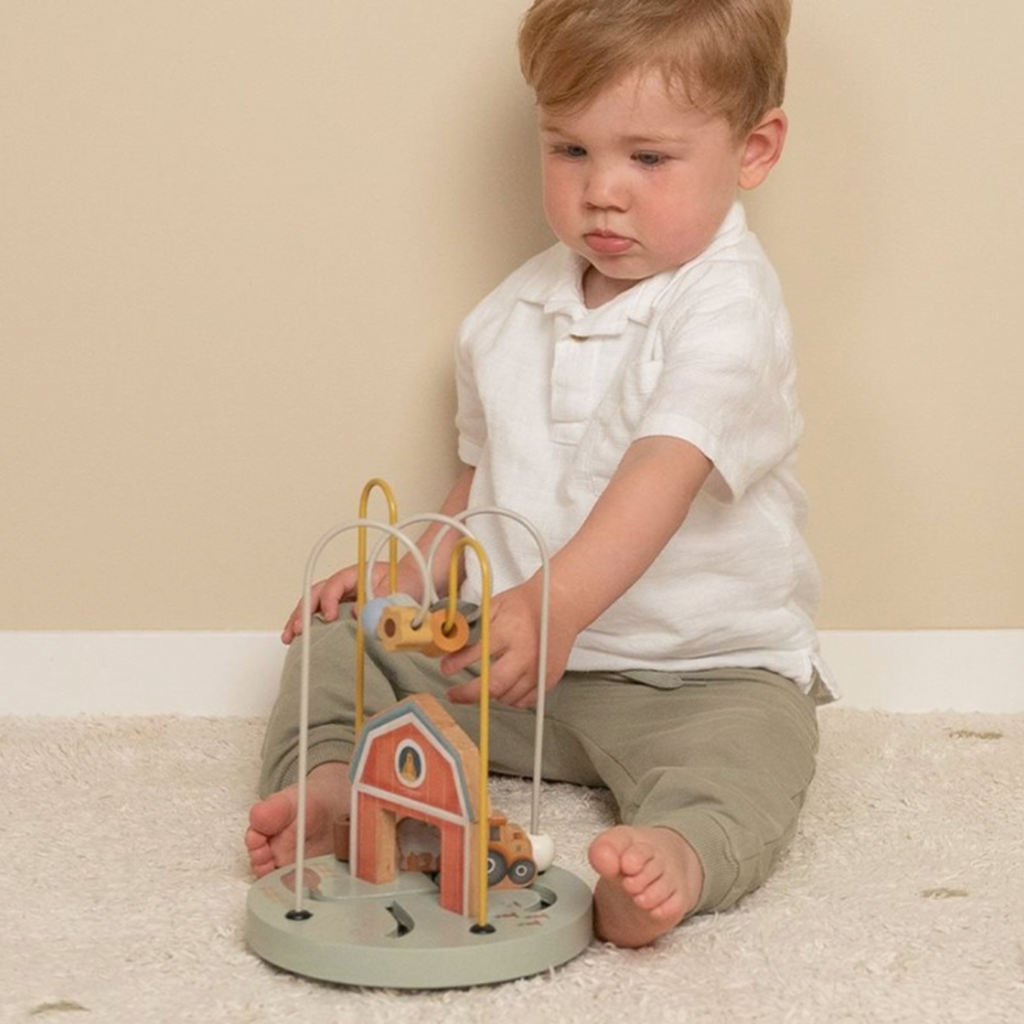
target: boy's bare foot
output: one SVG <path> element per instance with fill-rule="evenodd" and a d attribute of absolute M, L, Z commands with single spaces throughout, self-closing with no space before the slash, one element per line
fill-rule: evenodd
<path fill-rule="evenodd" d="M 296 849 L 296 823 L 298 812 L 298 787 L 291 786 L 255 804 L 250 810 L 250 827 L 244 836 L 253 874 L 258 878 L 295 861 Z M 329 761 L 314 768 L 307 776 L 306 841 L 305 856 L 316 856 L 331 852 L 333 848 L 333 823 L 336 818 L 349 812 L 351 792 L 347 765 Z"/>
<path fill-rule="evenodd" d="M 622 947 L 633 948 L 644 946 L 676 927 L 697 905 L 703 885 L 703 871 L 695 852 L 682 836 L 669 828 L 620 826 L 605 831 L 594 840 L 589 851 L 590 863 L 600 876 L 595 891 L 595 929 L 599 937 Z"/>

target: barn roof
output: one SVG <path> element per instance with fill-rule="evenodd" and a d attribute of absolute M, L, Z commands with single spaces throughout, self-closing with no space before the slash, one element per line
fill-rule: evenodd
<path fill-rule="evenodd" d="M 447 754 L 447 759 L 453 766 L 457 783 L 465 807 L 474 821 L 476 808 L 472 789 L 466 776 L 462 753 L 444 732 L 453 730 L 466 735 L 437 699 L 427 694 L 417 694 L 406 698 L 392 707 L 376 715 L 365 724 L 353 755 L 350 771 L 350 777 L 353 783 L 357 782 L 363 760 L 376 734 L 385 731 L 389 731 L 405 719 L 411 717 L 417 720 L 432 743 Z"/>

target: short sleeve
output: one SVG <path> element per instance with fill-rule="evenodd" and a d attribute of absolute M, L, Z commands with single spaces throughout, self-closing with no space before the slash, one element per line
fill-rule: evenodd
<path fill-rule="evenodd" d="M 634 437 L 667 435 L 679 437 L 695 445 L 715 464 L 708 485 L 715 497 L 726 501 L 740 498 L 758 479 L 784 460 L 795 447 L 802 428 L 795 398 L 795 372 L 791 352 L 791 332 L 784 308 L 773 309 L 757 292 L 719 292 L 702 300 L 698 295 L 672 324 L 664 327 L 662 370 Z"/>
<path fill-rule="evenodd" d="M 475 378 L 471 348 L 466 342 L 466 325 L 460 332 L 455 355 L 457 402 L 456 422 L 458 456 L 463 463 L 472 466 L 478 465 L 482 456 L 486 440 L 486 420 Z"/>

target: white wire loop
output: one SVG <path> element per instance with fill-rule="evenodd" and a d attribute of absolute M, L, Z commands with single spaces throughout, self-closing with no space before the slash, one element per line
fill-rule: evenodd
<path fill-rule="evenodd" d="M 304 573 L 302 598 L 301 673 L 298 766 L 298 797 L 295 873 L 295 905 L 289 916 L 299 921 L 310 915 L 304 910 L 305 884 L 306 811 L 309 721 L 310 636 L 312 620 L 312 590 L 315 567 L 326 545 L 341 534 L 354 529 L 368 528 L 382 531 L 385 535 L 376 544 L 366 566 L 366 595 L 373 600 L 372 568 L 389 538 L 397 539 L 405 545 L 423 579 L 423 591 L 417 624 L 421 623 L 437 596 L 430 569 L 446 529 L 455 529 L 471 539 L 473 535 L 464 521 L 483 514 L 503 516 L 519 523 L 530 532 L 537 545 L 541 563 L 542 585 L 532 799 L 530 833 L 540 835 L 540 796 L 543 755 L 543 722 L 545 713 L 550 591 L 550 566 L 546 545 L 536 528 L 524 516 L 507 509 L 489 507 L 468 510 L 455 517 L 430 514 L 415 516 L 393 526 L 364 518 L 357 519 L 331 529 L 320 538 L 311 550 Z M 410 526 L 425 522 L 439 522 L 443 528 L 434 539 L 426 557 L 403 531 Z"/>
<path fill-rule="evenodd" d="M 429 586 L 429 576 L 423 555 L 416 546 L 395 527 L 366 519 L 358 519 L 329 530 L 317 541 L 310 553 L 304 573 L 302 598 L 301 674 L 298 767 L 298 807 L 296 823 L 295 904 L 292 914 L 298 920 L 305 916 L 303 905 L 306 832 L 306 811 L 309 717 L 310 638 L 312 614 L 311 590 L 315 566 L 326 545 L 340 534 L 353 529 L 370 528 L 381 530 L 405 543 L 425 582 L 425 592 Z"/>

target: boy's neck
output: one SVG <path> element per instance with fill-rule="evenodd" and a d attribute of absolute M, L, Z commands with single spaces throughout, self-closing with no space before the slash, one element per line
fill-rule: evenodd
<path fill-rule="evenodd" d="M 592 264 L 588 264 L 583 273 L 581 283 L 581 289 L 585 305 L 589 310 L 601 306 L 627 291 L 640 282 L 634 280 L 609 278 L 596 269 Z"/>

